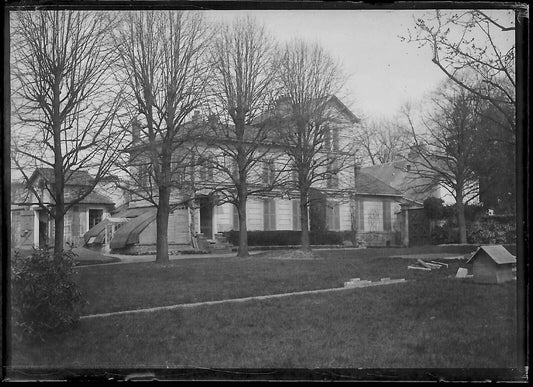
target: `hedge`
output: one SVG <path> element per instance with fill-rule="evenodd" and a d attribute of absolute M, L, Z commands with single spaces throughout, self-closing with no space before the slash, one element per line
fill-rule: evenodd
<path fill-rule="evenodd" d="M 248 231 L 248 246 L 276 246 L 301 245 L 301 231 L 285 230 L 281 230 L 277 231 Z M 344 241 L 352 241 L 353 237 L 353 233 L 350 231 L 319 231 L 309 231 L 310 245 L 342 245 Z M 224 233 L 229 242 L 235 245 L 239 245 L 239 232 L 233 230 Z"/>

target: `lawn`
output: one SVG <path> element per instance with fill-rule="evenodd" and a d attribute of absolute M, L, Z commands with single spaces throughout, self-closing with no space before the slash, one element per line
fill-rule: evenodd
<path fill-rule="evenodd" d="M 383 277 L 406 278 L 406 283 L 276 299 L 222 304 L 183 309 L 82 320 L 76 329 L 51 338 L 43 344 L 22 345 L 12 348 L 12 363 L 15 367 L 84 368 L 160 367 L 183 368 L 209 367 L 222 368 L 502 368 L 517 367 L 516 306 L 516 284 L 484 285 L 453 278 L 458 267 L 465 267 L 464 261 L 449 261 L 450 267 L 428 272 L 406 269 L 413 260 L 385 257 L 397 253 L 384 249 L 366 249 L 369 251 L 317 251 L 320 260 L 280 260 L 255 257 L 247 259 L 232 258 L 176 260 L 164 266 L 142 263 L 78 268 L 77 280 L 89 302 L 83 314 L 90 314 L 185 303 L 339 287 L 350 278 L 377 280 Z M 402 254 L 410 253 L 404 248 Z"/>

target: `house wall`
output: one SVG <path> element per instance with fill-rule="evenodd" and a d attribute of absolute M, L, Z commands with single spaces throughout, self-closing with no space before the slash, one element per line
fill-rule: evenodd
<path fill-rule="evenodd" d="M 35 215 L 32 209 L 19 208 L 17 209 L 12 209 L 11 214 L 11 243 L 13 248 L 30 248 L 33 246 L 34 238 L 34 227 Z"/>
<path fill-rule="evenodd" d="M 178 208 L 172 212 L 169 216 L 167 237 L 168 237 L 168 244 L 186 244 L 190 243 L 189 222 L 189 216 L 186 208 Z M 139 245 L 155 245 L 156 241 L 156 233 L 157 227 L 155 219 L 139 234 Z"/>
<path fill-rule="evenodd" d="M 389 197 L 371 196 L 366 197 L 358 197 L 357 204 L 357 234 L 359 239 L 369 246 L 378 246 L 397 245 L 401 244 L 400 217 L 400 204 L 394 199 Z M 386 209 L 390 206 L 390 211 Z"/>
<path fill-rule="evenodd" d="M 39 221 L 36 219 L 38 215 L 34 209 L 26 206 L 25 208 L 13 209 L 11 217 L 12 239 L 12 247 L 17 248 L 25 248 L 38 247 L 39 233 Z M 88 209 L 99 209 L 103 210 L 103 218 L 107 217 L 109 213 L 106 207 L 101 205 L 78 205 L 70 209 L 64 216 L 64 243 L 73 246 L 82 246 L 84 243 L 83 237 L 84 233 L 88 231 Z M 54 227 L 55 229 L 54 219 L 48 217 L 48 241 L 49 245 L 53 245 L 54 241 Z"/>

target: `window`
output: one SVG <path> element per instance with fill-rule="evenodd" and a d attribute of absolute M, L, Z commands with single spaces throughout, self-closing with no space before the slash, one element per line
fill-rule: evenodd
<path fill-rule="evenodd" d="M 337 129 L 331 129 L 332 139 L 333 150 L 336 151 L 340 150 L 339 149 L 339 130 Z"/>
<path fill-rule="evenodd" d="M 327 229 L 331 231 L 339 231 L 340 229 L 340 218 L 339 205 L 338 203 L 328 202 L 326 208 L 326 219 Z"/>
<path fill-rule="evenodd" d="M 389 201 L 384 201 L 383 204 L 383 227 L 384 231 L 391 231 L 391 202 Z"/>
<path fill-rule="evenodd" d="M 324 130 L 324 145 L 326 150 L 331 150 L 331 133 L 329 127 L 325 127 Z"/>
<path fill-rule="evenodd" d="M 328 162 L 327 168 L 327 172 L 326 181 L 327 188 L 338 188 L 338 164 L 336 160 L 333 160 Z"/>
<path fill-rule="evenodd" d="M 293 230 L 301 230 L 301 215 L 300 200 L 293 200 L 292 203 L 292 217 L 293 221 L 292 222 L 293 226 Z"/>
<path fill-rule="evenodd" d="M 89 209 L 89 229 L 90 229 L 102 221 L 103 215 L 103 210 L 101 209 Z"/>
<path fill-rule="evenodd" d="M 208 160 L 203 159 L 199 161 L 200 166 L 200 170 L 199 177 L 202 182 L 212 182 L 213 180 L 213 170 L 212 166 L 209 162 Z"/>
<path fill-rule="evenodd" d="M 335 128 L 325 127 L 324 132 L 324 146 L 326 150 L 332 150 L 336 151 L 339 150 L 339 130 Z"/>
<path fill-rule="evenodd" d="M 265 199 L 264 202 L 264 231 L 275 230 L 276 230 L 275 201 L 272 199 Z"/>
<path fill-rule="evenodd" d="M 275 171 L 274 162 L 273 160 L 269 160 L 264 162 L 263 169 L 263 182 L 268 185 L 270 185 L 274 183 L 275 177 Z"/>
<path fill-rule="evenodd" d="M 379 201 L 366 201 L 364 208 L 364 230 L 371 232 L 378 232 L 383 231 L 383 202 Z"/>

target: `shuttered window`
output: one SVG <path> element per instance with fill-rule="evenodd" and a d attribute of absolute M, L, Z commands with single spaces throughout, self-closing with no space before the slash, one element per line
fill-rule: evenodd
<path fill-rule="evenodd" d="M 339 130 L 334 128 L 335 129 L 331 129 L 332 138 L 333 146 L 333 150 L 335 151 L 339 150 Z"/>
<path fill-rule="evenodd" d="M 358 214 L 358 230 L 360 231 L 364 231 L 364 202 L 365 201 L 361 200 L 359 201 L 358 202 L 359 209 Z"/>
<path fill-rule="evenodd" d="M 275 171 L 274 162 L 273 160 L 269 160 L 264 163 L 263 168 L 263 182 L 268 185 L 273 184 L 273 183 L 275 179 Z"/>
<path fill-rule="evenodd" d="M 391 202 L 389 201 L 384 201 L 383 204 L 383 225 L 384 231 L 391 231 Z"/>
<path fill-rule="evenodd" d="M 329 202 L 328 203 L 326 207 L 326 219 L 328 230 L 333 231 L 339 231 L 340 229 L 340 212 L 339 203 Z"/>
<path fill-rule="evenodd" d="M 292 203 L 292 218 L 293 230 L 301 230 L 301 217 L 300 200 L 293 200 Z"/>
<path fill-rule="evenodd" d="M 275 203 L 273 199 L 265 199 L 264 202 L 264 231 L 275 230 L 276 228 Z"/>

